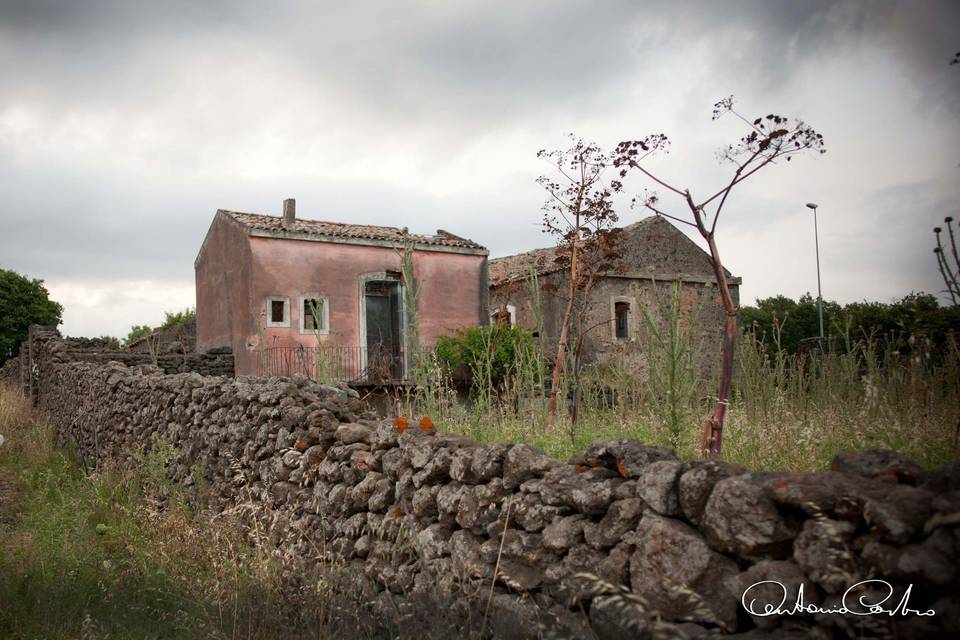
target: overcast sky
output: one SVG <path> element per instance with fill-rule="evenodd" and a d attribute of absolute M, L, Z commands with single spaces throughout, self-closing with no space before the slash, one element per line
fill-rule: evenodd
<path fill-rule="evenodd" d="M 769 167 L 733 192 L 717 236 L 728 268 L 743 279 L 742 300 L 816 290 L 812 218 L 804 202 L 818 202 L 824 297 L 840 301 L 881 300 L 942 288 L 932 250 L 932 227 L 960 207 L 960 66 L 947 65 L 960 46 L 960 2 L 862 2 L 795 1 L 625 2 L 261 2 L 0 0 L 0 267 L 44 279 L 54 297 L 65 305 L 63 332 L 73 335 L 125 335 L 132 324 L 159 324 L 165 311 L 194 305 L 193 261 L 217 207 L 279 215 L 283 197 L 295 197 L 300 217 L 401 226 L 429 234 L 439 227 L 473 239 L 498 256 L 551 244 L 540 230 L 542 191 L 534 179 L 550 168 L 535 157 L 538 149 L 563 147 L 567 131 L 609 146 L 661 131 L 672 139 L 672 152 L 653 165 L 663 176 L 696 194 L 716 190 L 731 170 L 717 161 L 715 151 L 744 133 L 735 119 L 711 121 L 712 104 L 730 93 L 748 116 L 776 113 L 803 118 L 825 136 L 828 153 Z M 619 212 L 625 224 L 642 214 L 625 208 Z M 627 188 L 638 192 L 649 185 L 634 180 Z"/>

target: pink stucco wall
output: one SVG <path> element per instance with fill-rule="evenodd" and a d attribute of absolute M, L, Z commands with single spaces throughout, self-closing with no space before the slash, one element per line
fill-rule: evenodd
<path fill-rule="evenodd" d="M 314 333 L 300 334 L 300 296 L 313 292 L 329 299 L 329 335 L 320 337 L 324 344 L 351 347 L 361 346 L 360 323 L 360 277 L 366 274 L 401 270 L 401 256 L 395 248 L 263 237 L 244 237 L 241 248 L 231 241 L 231 220 L 215 221 L 197 272 L 198 344 L 202 349 L 229 343 L 233 347 L 237 375 L 256 374 L 259 321 L 265 346 L 318 346 Z M 414 255 L 414 271 L 420 290 L 418 305 L 421 345 L 430 345 L 440 336 L 463 327 L 481 324 L 485 319 L 485 255 L 418 250 Z M 267 296 L 281 296 L 290 298 L 290 328 L 267 328 L 265 316 Z M 219 304 L 232 307 L 229 319 L 217 317 Z M 220 263 L 230 265 L 219 269 L 212 266 Z"/>
<path fill-rule="evenodd" d="M 197 350 L 202 352 L 214 347 L 229 346 L 237 353 L 244 347 L 244 338 L 252 326 L 249 315 L 250 301 L 250 275 L 251 255 L 246 233 L 241 226 L 219 212 L 214 218 L 195 266 L 197 326 Z"/>

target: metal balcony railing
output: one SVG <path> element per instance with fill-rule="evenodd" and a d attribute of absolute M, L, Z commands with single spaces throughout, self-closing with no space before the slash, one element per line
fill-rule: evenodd
<path fill-rule="evenodd" d="M 298 345 L 266 348 L 257 353 L 258 363 L 258 376 L 289 376 L 300 374 L 319 382 L 343 382 L 351 384 L 399 384 L 407 381 L 407 364 L 404 351 L 383 346 L 372 347 L 342 346 L 307 347 Z"/>

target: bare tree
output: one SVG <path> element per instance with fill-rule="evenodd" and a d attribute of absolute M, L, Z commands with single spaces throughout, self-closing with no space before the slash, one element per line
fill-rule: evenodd
<path fill-rule="evenodd" d="M 942 228 L 938 226 L 934 228 L 937 246 L 933 250 L 937 257 L 939 270 L 947 288 L 946 291 L 950 297 L 953 305 L 957 305 L 960 300 L 960 255 L 958 249 L 957 236 L 954 229 L 953 216 L 947 216 L 944 220 L 949 238 L 949 245 L 950 253 L 948 254 L 941 239 Z"/>
<path fill-rule="evenodd" d="M 720 455 L 724 419 L 729 402 L 733 371 L 733 362 L 737 328 L 738 310 L 732 297 L 716 240 L 717 224 L 730 194 L 735 187 L 765 167 L 780 160 L 790 161 L 794 155 L 808 150 L 821 154 L 825 152 L 823 137 L 804 122 L 772 114 L 749 120 L 735 110 L 731 96 L 714 104 L 713 119 L 729 114 L 742 120 L 747 127 L 747 133 L 740 140 L 721 149 L 719 155 L 721 161 L 731 163 L 735 168 L 732 176 L 721 188 L 699 201 L 688 188 L 680 188 L 661 179 L 648 168 L 648 159 L 656 153 L 667 149 L 669 142 L 665 135 L 657 134 L 638 140 L 621 142 L 615 152 L 614 165 L 620 168 L 620 178 L 636 171 L 680 200 L 687 209 L 685 213 L 673 215 L 664 211 L 656 192 L 648 191 L 642 202 L 643 206 L 658 215 L 695 228 L 707 243 L 725 317 L 722 348 L 719 390 L 713 414 L 705 421 L 702 448 L 704 456 Z"/>
<path fill-rule="evenodd" d="M 571 442 L 575 443 L 575 431 L 578 420 L 581 395 L 580 383 L 583 366 L 583 348 L 589 333 L 601 326 L 608 326 L 611 319 L 609 315 L 591 325 L 587 323 L 590 309 L 590 297 L 592 289 L 598 278 L 608 272 L 623 271 L 620 243 L 623 237 L 622 229 L 613 227 L 618 218 L 610 208 L 609 214 L 590 216 L 585 225 L 584 235 L 581 241 L 574 291 L 578 294 L 578 299 L 575 303 L 575 316 L 572 320 L 573 342 L 571 362 L 571 396 L 569 408 Z M 561 252 L 556 260 L 563 262 L 565 253 Z"/>
<path fill-rule="evenodd" d="M 617 179 L 604 184 L 604 173 L 611 163 L 611 158 L 597 146 L 570 134 L 572 146 L 565 150 L 539 151 L 538 156 L 551 164 L 557 173 L 552 177 L 542 176 L 537 180 L 549 195 L 543 207 L 544 212 L 543 229 L 558 238 L 557 260 L 569 275 L 565 309 L 562 319 L 548 402 L 546 430 L 552 432 L 555 420 L 558 394 L 562 376 L 567 369 L 570 330 L 578 300 L 583 310 L 596 275 L 605 265 L 613 251 L 614 239 L 614 226 L 618 220 L 611 203 L 613 194 L 620 191 L 622 185 Z M 579 354 L 585 330 L 584 312 L 580 312 L 577 327 L 576 353 Z M 575 362 L 574 371 L 575 377 L 579 372 L 579 365 Z M 571 415 L 576 416 L 575 407 Z"/>

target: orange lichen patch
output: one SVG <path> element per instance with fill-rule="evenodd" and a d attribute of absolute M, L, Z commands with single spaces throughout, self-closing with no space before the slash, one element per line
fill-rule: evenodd
<path fill-rule="evenodd" d="M 589 469 L 589 467 L 580 464 L 576 464 L 575 467 L 575 472 L 579 474 L 579 473 L 583 473 Z"/>
<path fill-rule="evenodd" d="M 776 489 L 781 489 L 779 490 L 785 489 L 787 485 L 785 481 L 781 481 L 776 484 Z"/>
<path fill-rule="evenodd" d="M 402 434 L 409 426 L 409 420 L 402 416 L 397 416 L 394 420 L 394 425 L 397 432 Z"/>
<path fill-rule="evenodd" d="M 354 462 L 356 468 L 362 470 L 366 470 L 369 466 L 369 465 L 365 460 L 359 459 Z"/>
<path fill-rule="evenodd" d="M 391 516 L 398 518 L 401 517 L 402 513 L 400 507 L 396 507 L 390 512 Z"/>
<path fill-rule="evenodd" d="M 302 439 L 296 441 L 295 446 L 298 451 L 304 451 L 307 447 L 307 443 L 303 440 Z"/>
<path fill-rule="evenodd" d="M 587 463 L 592 467 L 597 467 L 601 465 L 600 459 L 596 458 L 588 458 Z"/>
<path fill-rule="evenodd" d="M 434 425 L 431 418 L 427 416 L 423 416 L 419 421 L 419 427 L 421 431 L 425 432 L 429 431 L 433 429 Z"/>
<path fill-rule="evenodd" d="M 630 476 L 629 470 L 625 466 L 622 461 L 618 459 L 616 462 L 616 468 L 620 475 L 624 478 L 629 478 Z"/>

